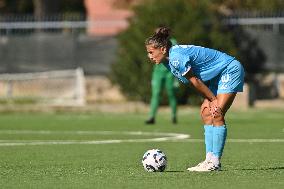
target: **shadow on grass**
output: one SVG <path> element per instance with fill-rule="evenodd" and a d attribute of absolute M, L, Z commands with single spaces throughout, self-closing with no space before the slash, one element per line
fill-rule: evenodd
<path fill-rule="evenodd" d="M 265 170 L 263 171 L 272 170 L 283 170 L 284 168 L 284 167 L 268 167 L 266 168 L 247 168 L 239 169 L 235 169 L 233 170 L 246 171 L 250 171 Z M 189 172 L 184 170 L 184 171 L 173 170 L 170 170 L 166 171 L 163 172 L 167 173 L 176 173 Z M 231 170 L 222 169 L 224 170 L 216 171 L 212 171 L 215 172 L 224 172 L 222 171 L 226 172 Z"/>
<path fill-rule="evenodd" d="M 241 170 L 248 171 L 263 170 L 283 170 L 284 168 L 284 167 L 268 167 L 266 168 L 250 168 L 236 169 L 233 170 Z M 229 170 L 224 170 L 227 171 Z"/>
<path fill-rule="evenodd" d="M 170 173 L 177 173 L 186 172 L 184 171 L 180 171 L 172 170 L 168 170 L 170 171 L 165 171 L 163 172 Z"/>

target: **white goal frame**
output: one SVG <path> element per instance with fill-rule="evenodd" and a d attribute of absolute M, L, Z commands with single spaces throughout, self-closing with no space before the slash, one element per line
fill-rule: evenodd
<path fill-rule="evenodd" d="M 81 106 L 85 105 L 85 80 L 84 73 L 82 68 L 78 68 L 73 70 L 63 70 L 42 72 L 30 73 L 0 74 L 0 99 L 9 101 L 19 99 L 35 99 L 37 103 L 51 105 L 74 106 Z"/>

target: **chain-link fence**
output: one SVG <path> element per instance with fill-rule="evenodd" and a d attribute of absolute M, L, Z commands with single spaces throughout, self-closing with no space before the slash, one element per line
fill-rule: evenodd
<path fill-rule="evenodd" d="M 1 62 L 0 73 L 11 73 L 32 72 L 56 70 L 67 69 L 74 69 L 78 67 L 82 67 L 87 75 L 104 75 L 109 72 L 110 66 L 114 61 L 116 48 L 117 46 L 115 38 L 112 36 L 100 37 L 91 37 L 86 33 L 87 27 L 91 24 L 97 25 L 102 23 L 91 23 L 84 20 L 84 16 L 80 15 L 71 16 L 63 15 L 54 15 L 40 20 L 30 15 L 8 16 L 0 16 L 0 52 Z M 112 23 L 103 23 L 107 25 Z"/>
<path fill-rule="evenodd" d="M 284 82 L 283 78 L 284 66 L 284 11 L 272 12 L 259 12 L 243 11 L 239 11 L 230 16 L 226 21 L 226 24 L 242 26 L 246 30 L 263 52 L 265 60 L 264 69 L 264 73 L 260 73 L 255 75 L 253 80 L 250 84 L 250 100 L 252 104 L 257 99 L 263 99 L 284 98 L 283 94 L 284 88 Z"/>

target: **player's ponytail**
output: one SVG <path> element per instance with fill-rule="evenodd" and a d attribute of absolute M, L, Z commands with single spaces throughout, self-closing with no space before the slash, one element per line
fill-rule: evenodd
<path fill-rule="evenodd" d="M 166 27 L 159 27 L 161 28 L 157 28 L 154 35 L 156 35 L 156 37 L 162 39 L 160 40 L 169 39 L 170 35 L 170 29 Z"/>
<path fill-rule="evenodd" d="M 165 27 L 160 27 L 158 28 L 157 28 L 154 34 L 145 41 L 145 45 L 154 45 L 155 49 L 156 48 L 166 47 L 168 51 L 171 46 L 170 38 L 171 30 L 169 28 Z"/>

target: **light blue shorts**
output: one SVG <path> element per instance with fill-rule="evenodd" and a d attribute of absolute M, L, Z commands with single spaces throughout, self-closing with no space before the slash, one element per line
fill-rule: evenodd
<path fill-rule="evenodd" d="M 215 77 L 209 81 L 208 85 L 207 85 L 210 89 L 215 95 L 219 94 L 230 93 L 242 92 L 243 91 L 244 79 L 244 69 L 240 62 L 236 60 L 233 60 L 222 72 Z"/>

